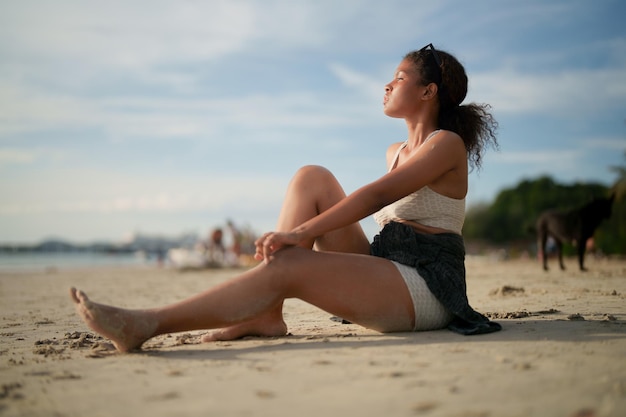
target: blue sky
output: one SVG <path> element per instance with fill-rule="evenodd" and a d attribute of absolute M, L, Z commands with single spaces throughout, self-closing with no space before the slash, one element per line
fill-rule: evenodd
<path fill-rule="evenodd" d="M 405 140 L 405 122 L 382 115 L 383 87 L 405 53 L 429 43 L 455 54 L 465 66 L 471 81 L 467 101 L 490 103 L 499 122 L 500 152 L 488 151 L 482 171 L 471 173 L 468 205 L 492 201 L 499 190 L 515 186 L 520 180 L 549 175 L 561 182 L 592 181 L 611 185 L 616 178 L 608 166 L 625 164 L 626 136 L 626 1 L 503 1 L 254 0 L 244 1 L 32 1 L 0 1 L 0 242 L 26 243 L 59 236 L 77 242 L 124 239 L 135 232 L 173 236 L 190 230 L 203 234 L 229 217 L 260 232 L 273 228 L 289 178 L 303 164 L 320 164 L 332 169 L 348 193 L 385 173 L 385 150 L 390 143 Z M 369 236 L 376 231 L 373 221 L 363 221 Z"/>

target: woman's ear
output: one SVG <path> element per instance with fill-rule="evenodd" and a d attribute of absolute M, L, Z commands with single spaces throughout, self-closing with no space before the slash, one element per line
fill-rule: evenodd
<path fill-rule="evenodd" d="M 423 99 L 428 100 L 433 98 L 436 96 L 438 89 L 437 85 L 434 83 L 429 83 L 424 90 L 423 95 Z"/>

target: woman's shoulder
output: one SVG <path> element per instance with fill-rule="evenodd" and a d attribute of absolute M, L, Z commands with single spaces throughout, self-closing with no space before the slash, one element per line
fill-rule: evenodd
<path fill-rule="evenodd" d="M 387 153 L 392 152 L 392 153 L 396 151 L 399 147 L 407 143 L 405 142 L 407 141 L 403 141 L 399 142 L 395 142 L 389 145 L 387 149 Z"/>
<path fill-rule="evenodd" d="M 459 141 L 463 143 L 463 140 L 461 136 L 455 132 L 454 132 L 450 130 L 440 129 L 434 132 L 433 131 L 432 137 L 428 139 L 431 140 L 444 140 L 449 141 L 447 140 Z"/>
<path fill-rule="evenodd" d="M 441 129 L 435 134 L 426 141 L 431 144 L 431 148 L 438 147 L 443 147 L 447 149 L 453 148 L 457 148 L 460 150 L 465 150 L 465 143 L 462 137 L 453 131 Z"/>
<path fill-rule="evenodd" d="M 387 149 L 386 154 L 387 158 L 393 158 L 395 154 L 400 148 L 402 146 L 406 144 L 408 142 L 405 141 L 401 142 L 396 142 L 389 145 Z"/>

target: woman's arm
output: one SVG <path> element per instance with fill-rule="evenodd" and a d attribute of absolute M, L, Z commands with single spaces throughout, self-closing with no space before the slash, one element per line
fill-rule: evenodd
<path fill-rule="evenodd" d="M 290 233 L 269 233 L 262 236 L 257 245 L 266 259 L 274 252 L 284 246 L 296 245 L 304 240 L 313 239 L 328 232 L 359 221 L 386 206 L 432 183 L 443 176 L 466 163 L 466 153 L 464 144 L 461 138 L 453 132 L 443 131 L 418 149 L 406 160 L 394 169 L 377 180 L 358 189 L 329 209 L 295 228 Z M 396 153 L 393 144 L 387 151 L 388 165 L 390 161 L 389 153 Z"/>

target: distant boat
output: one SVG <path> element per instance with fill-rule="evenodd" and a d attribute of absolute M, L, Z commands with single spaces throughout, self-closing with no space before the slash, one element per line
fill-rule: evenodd
<path fill-rule="evenodd" d="M 203 269 L 209 267 L 209 260 L 204 252 L 182 248 L 176 248 L 168 250 L 167 258 L 176 269 Z"/>
<path fill-rule="evenodd" d="M 229 252 L 224 253 L 218 252 L 212 254 L 208 251 L 196 249 L 178 248 L 172 248 L 167 253 L 167 260 L 177 269 L 183 270 L 190 269 L 220 268 L 225 267 L 232 267 L 239 266 L 239 262 L 235 255 Z"/>

